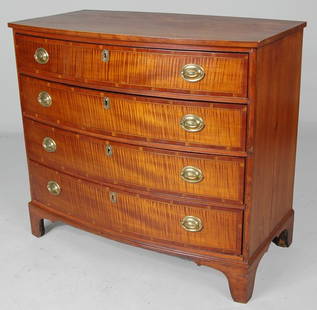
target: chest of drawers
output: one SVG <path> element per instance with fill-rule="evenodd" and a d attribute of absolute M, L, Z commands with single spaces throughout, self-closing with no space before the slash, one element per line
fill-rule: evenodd
<path fill-rule="evenodd" d="M 237 302 L 247 302 L 252 294 L 256 270 L 260 260 L 272 241 L 280 246 L 289 246 L 292 239 L 293 217 L 292 201 L 295 161 L 300 79 L 302 39 L 304 22 L 171 14 L 94 11 L 87 10 L 11 23 L 13 29 L 31 190 L 29 208 L 32 233 L 39 238 L 44 234 L 44 219 L 64 222 L 97 234 L 136 246 L 191 259 L 199 265 L 206 265 L 221 271 L 227 276 L 232 297 Z"/>

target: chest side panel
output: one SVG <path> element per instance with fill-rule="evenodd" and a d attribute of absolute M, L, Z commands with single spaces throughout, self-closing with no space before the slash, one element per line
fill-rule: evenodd
<path fill-rule="evenodd" d="M 252 206 L 250 220 L 250 237 L 249 252 L 251 256 L 256 250 L 260 248 L 263 243 L 274 237 L 273 232 L 285 217 L 291 216 L 293 193 L 298 117 L 302 44 L 302 30 L 271 44 L 259 49 L 257 53 L 257 77 L 255 111 L 254 146 L 253 162 L 252 197 Z"/>

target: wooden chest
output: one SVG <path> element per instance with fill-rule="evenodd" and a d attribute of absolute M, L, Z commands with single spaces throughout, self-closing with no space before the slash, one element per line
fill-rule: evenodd
<path fill-rule="evenodd" d="M 29 207 L 32 232 L 37 238 L 44 234 L 44 219 L 64 222 L 97 234 L 136 246 L 184 257 L 219 270 L 227 276 L 233 300 L 246 303 L 252 295 L 257 265 L 273 239 L 278 246 L 289 246 L 292 240 L 293 214 L 292 206 L 301 66 L 302 34 L 306 23 L 302 22 L 191 15 L 100 11 L 85 11 L 76 12 L 10 23 L 13 29 L 31 189 L 31 200 Z"/>

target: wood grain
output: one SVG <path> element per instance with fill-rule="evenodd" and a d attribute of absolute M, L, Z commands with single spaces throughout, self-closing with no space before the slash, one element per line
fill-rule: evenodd
<path fill-rule="evenodd" d="M 16 34 L 16 52 L 18 69 L 25 73 L 39 73 L 43 76 L 58 78 L 71 81 L 78 81 L 98 83 L 103 85 L 164 91 L 175 91 L 179 93 L 206 94 L 241 97 L 247 97 L 247 73 L 248 55 L 241 53 L 225 53 L 181 51 L 140 48 L 132 48 L 116 46 L 106 46 L 58 40 L 51 40 L 27 36 Z M 201 65 L 205 71 L 205 76 L 201 81 L 194 83 L 185 81 L 180 75 L 183 66 L 191 63 Z M 38 47 L 45 48 L 50 56 L 48 64 L 38 64 L 34 59 L 34 53 Z M 108 62 L 101 61 L 103 48 L 109 50 L 110 58 Z"/>
<path fill-rule="evenodd" d="M 300 81 L 301 61 L 302 32 L 298 32 L 258 50 L 257 55 L 257 99 L 255 105 L 254 169 L 253 167 L 251 199 L 252 203 L 250 225 L 249 255 L 254 254 L 283 218 L 292 208 L 296 147 Z"/>
<path fill-rule="evenodd" d="M 148 42 L 196 45 L 230 47 L 257 47 L 269 43 L 306 26 L 306 22 L 280 20 L 216 16 L 182 14 L 114 11 L 83 10 L 79 11 L 14 22 L 8 25 L 19 31 L 30 30 L 38 31 L 45 35 L 50 34 L 59 34 L 78 37 L 76 39 L 94 39 L 99 40 L 103 39 L 126 40 L 130 42 L 141 42 L 145 44 Z"/>
<path fill-rule="evenodd" d="M 173 100 L 167 100 L 158 98 L 128 95 L 75 88 L 32 78 L 22 75 L 20 79 L 20 90 L 23 114 L 47 122 L 52 122 L 57 124 L 80 129 L 107 136 L 119 137 L 150 142 L 174 144 L 190 147 L 201 147 L 220 150 L 233 151 L 244 151 L 246 131 L 246 107 L 242 105 L 236 105 Z M 186 132 L 180 125 L 180 121 L 186 114 L 194 114 L 199 116 L 204 120 L 205 126 L 201 132 Z M 48 92 L 52 98 L 53 103 L 49 108 L 41 106 L 37 101 L 38 94 L 42 91 Z M 110 101 L 110 109 L 105 109 L 102 102 L 106 96 Z"/>
<path fill-rule="evenodd" d="M 44 163 L 48 166 L 67 171 L 77 175 L 82 175 L 109 183 L 140 187 L 145 189 L 163 192 L 168 192 L 190 197 L 194 195 L 203 196 L 210 199 L 242 204 L 243 200 L 244 159 L 229 157 L 192 154 L 140 147 L 92 138 L 84 135 L 78 135 L 26 119 L 24 124 L 27 149 L 29 158 Z M 184 181 L 180 176 L 181 170 L 186 166 L 193 166 L 201 169 L 204 175 L 203 181 L 195 184 Z M 42 142 L 45 137 L 51 137 L 57 143 L 57 150 L 53 153 L 46 152 L 42 146 Z M 105 147 L 109 142 L 112 147 L 113 156 L 107 156 Z"/>
<path fill-rule="evenodd" d="M 112 203 L 109 198 L 109 189 L 46 168 L 30 161 L 30 179 L 32 199 L 58 211 L 92 224 L 97 228 L 104 230 L 120 232 L 121 234 L 143 239 L 155 240 L 165 243 L 173 243 L 184 246 L 201 249 L 217 250 L 230 253 L 240 253 L 241 247 L 242 211 L 228 211 L 209 208 L 201 208 L 167 204 L 158 201 L 145 199 L 123 193 L 117 193 L 117 203 Z M 198 216 L 202 220 L 204 227 L 200 232 L 189 232 L 183 229 L 180 223 L 181 219 L 187 215 Z M 61 195 L 53 196 L 47 191 L 46 187 L 48 180 L 55 180 L 61 187 Z"/>
<path fill-rule="evenodd" d="M 106 237 L 133 245 L 191 259 L 198 263 L 218 269 L 227 276 L 232 297 L 235 301 L 246 303 L 252 294 L 257 266 L 272 241 L 279 246 L 289 246 L 292 241 L 294 214 L 292 207 L 301 64 L 302 35 L 306 22 L 284 21 L 170 14 L 90 11 L 85 10 L 13 23 L 14 34 L 32 197 L 29 207 L 32 233 L 39 238 L 45 233 L 44 220 L 61 221 Z M 201 132 L 193 134 L 182 131 L 179 126 L 180 118 L 186 114 L 196 114 L 204 118 L 206 126 Z M 186 83 L 180 76 L 180 70 L 186 63 L 195 63 L 204 67 L 207 75 L 198 83 Z M 204 179 L 200 183 L 190 184 L 181 179 L 180 172 L 184 166 L 195 166 L 203 171 Z M 204 222 L 201 232 L 187 232 L 180 226 L 180 220 L 187 215 L 197 216 Z M 47 65 L 38 65 L 32 56 L 37 47 L 45 47 L 51 56 Z M 38 91 L 46 90 L 52 95 L 53 105 L 49 108 L 40 107 L 36 99 Z M 44 151 L 41 144 L 47 135 L 57 142 L 57 151 L 52 153 Z M 45 188 L 49 180 L 57 181 L 62 189 L 60 196 L 51 196 Z M 100 55 L 103 49 L 110 50 L 110 62 L 103 62 Z M 102 109 L 102 100 L 107 95 L 111 101 L 109 110 Z M 117 192 L 117 202 L 110 202 L 109 192 Z M 112 156 L 107 156 L 105 148 L 109 143 L 112 147 Z"/>

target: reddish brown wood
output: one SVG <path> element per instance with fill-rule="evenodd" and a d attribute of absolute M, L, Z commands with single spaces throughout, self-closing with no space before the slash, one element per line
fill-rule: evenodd
<path fill-rule="evenodd" d="M 40 216 L 32 206 L 29 206 L 29 212 L 31 228 L 32 234 L 37 237 L 40 237 L 44 235 L 45 233 L 44 222 L 44 218 Z"/>
<path fill-rule="evenodd" d="M 195 261 L 196 260 L 205 260 L 218 262 L 220 261 L 241 262 L 242 258 L 240 255 L 223 253 L 224 252 L 201 250 L 196 248 L 192 249 L 188 247 L 180 246 L 173 244 L 164 243 L 151 240 L 145 240 L 133 238 L 129 236 L 124 235 L 120 232 L 101 230 L 86 222 L 83 222 L 68 215 L 66 215 L 48 207 L 36 201 L 32 201 L 28 204 L 33 208 L 36 208 L 36 212 L 40 216 L 53 222 L 59 221 L 92 233 L 100 235 L 111 239 L 147 249 L 188 259 Z"/>
<path fill-rule="evenodd" d="M 157 143 L 162 143 L 193 148 L 209 149 L 210 154 L 215 150 L 230 152 L 234 155 L 236 151 L 244 151 L 246 131 L 246 107 L 242 105 L 236 105 L 161 99 L 151 97 L 135 96 L 105 92 L 93 91 L 76 87 L 76 88 L 31 78 L 22 75 L 20 79 L 22 108 L 24 115 L 43 121 L 63 126 L 80 129 L 105 136 L 109 138 L 118 137 L 136 140 L 134 143 L 141 141 Z M 187 132 L 180 125 L 181 118 L 189 114 L 194 114 L 204 119 L 205 127 L 199 132 Z M 37 101 L 38 94 L 42 91 L 49 92 L 53 103 L 49 108 L 41 106 Z M 104 98 L 109 98 L 109 109 L 104 109 Z"/>
<path fill-rule="evenodd" d="M 251 194 L 252 204 L 250 223 L 249 256 L 251 256 L 262 244 L 282 219 L 292 208 L 295 163 L 299 98 L 301 59 L 302 32 L 298 32 L 258 50 L 257 54 L 257 97 L 255 105 L 254 154 L 254 165 L 252 176 Z"/>
<path fill-rule="evenodd" d="M 277 232 L 274 232 L 276 236 L 272 241 L 278 246 L 283 247 L 289 247 L 292 243 L 293 237 L 294 217 L 294 211 L 292 210 L 290 210 L 290 216 L 287 217 L 287 219 L 283 225 L 283 226 L 278 228 Z"/>
<path fill-rule="evenodd" d="M 243 303 L 247 303 L 251 297 L 253 293 L 254 286 L 257 266 L 253 266 L 246 268 L 239 268 L 238 270 L 234 270 L 233 271 L 231 267 L 225 274 L 228 278 L 229 286 L 232 298 L 237 302 Z"/>
<path fill-rule="evenodd" d="M 204 260 L 195 260 L 197 264 L 215 268 L 224 273 L 228 280 L 229 287 L 231 295 L 234 301 L 242 303 L 247 303 L 250 299 L 252 297 L 255 281 L 256 272 L 261 259 L 268 249 L 269 243 L 267 243 L 265 247 L 258 254 L 255 258 L 247 262 L 242 262 L 216 261 L 212 260 L 208 261 Z"/>
<path fill-rule="evenodd" d="M 178 92 L 168 91 L 160 91 L 148 89 L 130 87 L 117 84 L 116 86 L 110 86 L 107 84 L 100 82 L 94 82 L 73 80 L 69 80 L 63 79 L 61 82 L 60 78 L 55 78 L 51 76 L 45 75 L 45 81 L 50 82 L 65 83 L 70 86 L 80 87 L 87 88 L 104 91 L 105 92 L 117 92 L 127 94 L 146 96 L 159 97 L 173 99 L 179 99 L 195 101 L 215 102 L 215 103 L 219 102 L 237 104 L 246 104 L 249 102 L 248 98 L 236 97 L 222 96 L 218 95 L 194 94 L 184 91 L 181 96 Z M 42 74 L 36 73 L 24 72 L 18 69 L 18 74 L 25 75 L 39 79 L 43 79 Z"/>
<path fill-rule="evenodd" d="M 175 205 L 142 198 L 134 195 L 116 192 L 116 202 L 111 201 L 109 195 L 113 190 L 46 168 L 34 162 L 30 162 L 30 179 L 32 199 L 58 212 L 82 222 L 92 225 L 101 230 L 118 232 L 131 238 L 159 241 L 161 243 L 166 243 L 204 250 L 215 250 L 227 253 L 240 254 L 241 250 L 242 210 L 222 210 L 209 207 L 190 207 L 182 205 Z M 200 218 L 203 224 L 203 229 L 198 232 L 187 232 L 180 224 L 181 219 L 188 214 Z M 57 182 L 61 188 L 61 193 L 57 196 L 51 195 L 46 187 L 49 180 Z M 38 216 L 34 213 L 31 218 L 37 223 Z"/>
<path fill-rule="evenodd" d="M 251 265 L 243 263 L 237 264 L 221 264 L 213 262 L 199 262 L 199 264 L 205 265 L 214 268 L 218 269 L 224 273 L 228 280 L 231 295 L 234 301 L 242 303 L 247 303 L 251 297 L 253 292 L 255 280 L 256 273 L 259 262 L 258 260 Z"/>
<path fill-rule="evenodd" d="M 105 39 L 101 37 L 83 37 L 70 34 L 66 36 L 60 33 L 61 34 L 46 32 L 44 36 L 42 32 L 36 30 L 39 28 L 23 27 L 23 31 L 21 28 L 16 29 L 13 27 L 14 34 L 18 33 L 37 37 L 44 37 L 48 39 L 66 40 L 76 42 L 81 42 L 98 44 L 111 45 L 122 46 L 139 47 L 143 47 L 145 46 L 144 42 L 138 41 L 125 40 Z M 179 44 L 150 42 L 146 42 L 146 46 L 150 48 L 170 49 L 174 50 L 199 51 L 210 51 L 210 46 L 201 45 Z M 248 53 L 250 49 L 245 47 L 240 47 L 218 46 L 212 45 L 212 51 L 229 52 L 237 52 Z"/>
<path fill-rule="evenodd" d="M 254 149 L 254 127 L 255 121 L 254 112 L 256 100 L 256 90 L 257 82 L 256 84 L 257 56 L 257 49 L 251 49 L 249 56 L 249 80 L 248 82 L 250 86 L 249 91 L 250 104 L 248 106 L 247 123 L 247 127 L 246 148 L 248 155 L 246 159 L 245 174 L 245 190 L 244 195 L 245 201 L 244 224 L 244 232 L 243 255 L 246 262 L 249 256 L 249 243 L 250 231 L 248 226 L 250 222 L 252 203 L 251 195 L 252 185 L 252 176 L 254 165 L 254 157 L 252 156 Z"/>
<path fill-rule="evenodd" d="M 291 245 L 294 217 L 292 204 L 299 94 L 303 22 L 141 13 L 81 11 L 9 24 L 14 29 L 19 80 L 32 194 L 30 217 L 33 235 L 40 236 L 44 233 L 43 219 L 58 220 L 112 239 L 153 250 L 192 259 L 196 262 L 222 271 L 227 276 L 233 300 L 246 303 L 252 294 L 257 266 L 272 241 L 281 247 Z M 196 136 L 179 131 L 178 120 L 186 113 L 200 114 L 207 122 L 207 127 Z M 180 68 L 187 62 L 201 63 L 208 74 L 200 83 L 186 84 L 179 77 Z M 186 165 L 198 166 L 206 176 L 199 184 L 188 184 L 180 180 L 179 171 Z M 184 215 L 195 215 L 203 220 L 204 226 L 200 232 L 187 232 L 182 229 L 179 222 Z M 33 60 L 34 49 L 40 45 L 48 49 L 51 60 L 45 65 L 37 65 Z M 35 99 L 40 90 L 49 91 L 53 97 L 53 105 L 49 108 L 42 108 Z M 40 144 L 46 135 L 57 141 L 57 152 L 46 153 Z M 60 196 L 51 196 L 46 189 L 47 180 L 55 180 L 63 186 Z M 112 98 L 112 115 L 100 109 L 100 101 L 105 95 Z M 100 65 L 100 51 L 104 48 L 109 49 L 114 63 Z M 113 155 L 107 158 L 104 147 L 109 142 L 113 147 Z M 117 203 L 109 202 L 109 192 L 117 192 Z M 123 15 L 124 21 L 116 22 Z"/>
<path fill-rule="evenodd" d="M 306 23 L 294 21 L 230 17 L 157 13 L 135 12 L 83 10 L 81 11 L 73 12 L 9 23 L 9 26 L 19 30 L 32 30 L 40 32 L 45 36 L 48 33 L 78 36 L 76 37 L 86 38 L 124 40 L 131 41 L 164 43 L 198 45 L 234 47 L 255 47 L 267 44 L 284 36 L 295 30 L 305 27 Z"/>
<path fill-rule="evenodd" d="M 80 43 L 58 40 L 52 40 L 16 34 L 15 46 L 16 50 L 18 70 L 24 73 L 36 73 L 46 77 L 56 78 L 71 81 L 75 81 L 99 84 L 112 87 L 116 86 L 124 88 L 146 89 L 150 90 L 197 94 L 217 95 L 239 97 L 246 97 L 247 85 L 247 69 L 248 55 L 243 53 L 228 53 L 181 51 L 142 48 L 138 48 Z M 200 81 L 193 83 L 186 81 L 181 77 L 180 73 L 185 64 L 197 64 L 203 67 L 206 76 Z M 37 48 L 45 48 L 50 56 L 47 64 L 40 64 L 35 61 L 34 54 Z M 109 51 L 109 61 L 103 61 L 102 53 L 105 48 Z"/>
<path fill-rule="evenodd" d="M 191 154 L 164 150 L 141 147 L 101 140 L 82 135 L 78 135 L 25 119 L 24 125 L 28 155 L 31 159 L 59 170 L 101 181 L 160 192 L 172 193 L 184 196 L 201 196 L 209 200 L 228 202 L 234 204 L 243 204 L 244 159 L 233 157 Z M 198 183 L 188 183 L 180 177 L 181 170 L 187 166 L 193 166 L 199 168 L 205 177 Z M 42 142 L 45 137 L 50 137 L 56 142 L 57 148 L 55 153 L 46 152 L 42 146 Z M 108 144 L 112 149 L 112 155 L 107 157 L 106 150 Z"/>
<path fill-rule="evenodd" d="M 96 133 L 92 131 L 88 131 L 85 129 L 79 129 L 70 125 L 63 125 L 59 122 L 53 120 L 51 121 L 42 119 L 40 115 L 26 112 L 23 112 L 23 116 L 26 118 L 57 128 L 64 130 L 73 132 L 77 134 L 82 134 L 93 137 L 105 140 L 110 140 L 115 142 L 131 144 L 132 143 L 135 145 L 144 146 L 154 148 L 159 148 L 172 150 L 176 151 L 198 153 L 207 154 L 236 156 L 243 157 L 247 157 L 247 153 L 244 151 L 236 151 L 220 148 L 215 147 L 211 148 L 205 145 L 198 145 L 183 143 L 179 141 L 171 142 L 170 141 L 166 142 L 162 140 L 145 139 L 137 137 L 132 137 L 124 135 L 119 134 L 115 135 L 111 135 Z M 45 115 L 44 118 L 48 118 Z"/>

